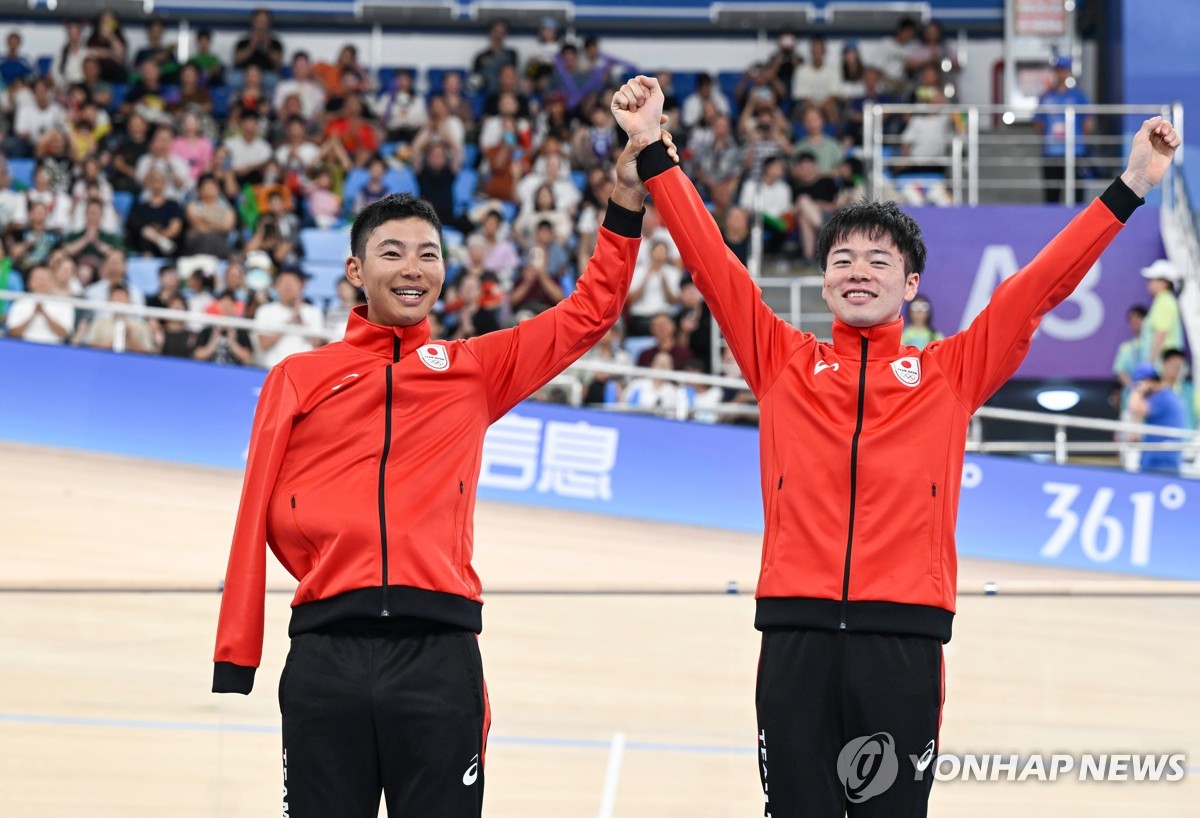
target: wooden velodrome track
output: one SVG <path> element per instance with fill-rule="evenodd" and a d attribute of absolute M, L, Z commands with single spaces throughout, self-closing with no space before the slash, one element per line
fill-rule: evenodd
<path fill-rule="evenodd" d="M 218 595 L 240 483 L 239 473 L 0 444 L 0 586 L 0 816 L 9 817 L 197 815 L 230 818 L 281 814 L 276 681 L 285 654 L 289 579 L 276 565 L 271 568 L 264 664 L 250 698 L 208 693 Z M 758 565 L 758 540 L 749 535 L 481 503 L 477 519 L 477 565 L 489 589 L 482 645 L 494 713 L 485 814 L 494 818 L 597 816 L 613 733 L 627 736 L 613 816 L 762 816 L 754 753 L 753 682 L 758 646 L 749 594 L 552 594 L 503 591 L 599 588 L 719 590 L 732 580 L 751 590 Z M 1200 809 L 1200 596 L 1163 585 L 1083 573 L 968 560 L 962 567 L 959 615 L 947 655 L 948 694 L 941 742 L 946 753 L 1187 753 L 1190 775 L 1176 783 L 944 782 L 934 786 L 932 816 L 1195 816 Z M 985 579 L 1000 582 L 999 596 L 979 595 Z M 1017 588 L 1052 591 L 1044 596 L 1007 594 Z M 1097 589 L 1127 593 L 1100 596 L 1077 593 Z"/>

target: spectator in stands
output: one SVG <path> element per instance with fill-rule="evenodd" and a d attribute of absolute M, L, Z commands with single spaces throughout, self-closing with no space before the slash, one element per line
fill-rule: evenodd
<path fill-rule="evenodd" d="M 691 360 L 685 368 L 690 370 L 692 363 L 697 364 L 697 371 L 709 373 L 712 367 L 712 314 L 691 277 L 687 275 L 680 286 L 680 313 L 675 317 L 677 336 L 677 346 L 687 349 Z"/>
<path fill-rule="evenodd" d="M 374 113 L 387 135 L 389 141 L 407 143 L 412 142 L 428 118 L 424 96 L 415 91 L 413 72 L 408 69 L 398 69 L 393 77 L 390 86 L 382 91 L 374 100 Z"/>
<path fill-rule="evenodd" d="M 414 143 L 414 168 L 421 196 L 432 204 L 443 225 L 454 225 L 459 222 L 455 209 L 453 189 L 458 170 L 449 157 L 447 146 L 438 141 L 424 146 L 421 152 L 416 152 Z"/>
<path fill-rule="evenodd" d="M 585 170 L 597 166 L 607 166 L 612 165 L 619 150 L 615 125 L 612 114 L 605 108 L 595 104 L 588 116 L 588 126 L 578 128 L 572 140 L 572 151 L 578 164 Z"/>
<path fill-rule="evenodd" d="M 89 49 L 88 55 L 84 59 L 83 67 L 84 79 L 82 84 L 90 99 L 103 109 L 108 109 L 113 101 L 113 84 L 103 78 L 100 59 L 91 54 Z"/>
<path fill-rule="evenodd" d="M 1112 367 L 1113 374 L 1123 390 L 1123 406 L 1127 402 L 1129 389 L 1132 384 L 1132 374 L 1137 365 L 1145 360 L 1141 347 L 1143 326 L 1148 310 L 1142 305 L 1134 305 L 1127 310 L 1126 319 L 1132 336 L 1119 344 Z"/>
<path fill-rule="evenodd" d="M 264 73 L 258 66 L 250 65 L 241 74 L 241 84 L 231 98 L 230 107 L 230 120 L 235 123 L 240 121 L 243 113 L 250 111 L 256 112 L 260 117 L 260 136 L 261 134 L 261 122 L 269 118 L 270 113 L 271 93 L 267 86 Z"/>
<path fill-rule="evenodd" d="M 1178 429 L 1187 429 L 1186 412 L 1182 401 L 1177 393 L 1164 383 L 1159 373 L 1151 363 L 1138 364 L 1132 375 L 1133 385 L 1130 395 L 1130 412 L 1135 422 Z M 1182 464 L 1182 451 L 1148 451 L 1141 451 L 1140 470 L 1144 472 L 1159 472 L 1177 475 Z M 1141 436 L 1144 443 L 1179 442 L 1180 438 L 1154 434 Z"/>
<path fill-rule="evenodd" d="M 836 59 L 829 59 L 827 53 L 827 43 L 823 36 L 814 35 L 810 42 L 810 60 L 797 67 L 793 74 L 790 89 L 791 98 L 796 101 L 801 110 L 808 106 L 814 106 L 821 110 L 829 121 L 836 121 L 839 114 L 838 100 L 842 85 L 840 57 Z"/>
<path fill-rule="evenodd" d="M 255 110 L 244 110 L 240 117 L 238 131 L 224 141 L 223 145 L 228 150 L 231 169 L 239 185 L 256 184 L 262 181 L 262 172 L 265 166 L 272 158 L 271 146 L 259 134 L 260 116 Z"/>
<path fill-rule="evenodd" d="M 158 63 L 151 57 L 140 64 L 138 78 L 130 87 L 121 107 L 122 114 L 126 117 L 135 110 L 154 125 L 168 121 L 167 103 L 165 98 L 166 90 L 161 79 L 161 70 Z"/>
<path fill-rule="evenodd" d="M 722 234 L 726 245 L 730 250 L 744 265 L 748 263 L 750 253 L 752 216 L 751 211 L 740 207 L 730 208 L 726 214 L 722 227 Z"/>
<path fill-rule="evenodd" d="M 113 205 L 113 191 L 101 175 L 98 179 L 92 175 L 92 166 L 99 163 L 94 159 L 89 159 L 84 165 L 82 175 L 76 179 L 72 192 L 73 203 L 68 231 L 82 230 L 86 224 L 86 204 L 92 199 L 98 199 L 103 203 L 104 211 L 101 220 L 102 231 L 119 235 L 123 232 L 122 218 Z"/>
<path fill-rule="evenodd" d="M 1046 204 L 1057 204 L 1064 201 L 1067 147 L 1066 112 L 1043 112 L 1034 117 L 1034 127 L 1043 137 L 1042 143 L 1044 196 Z M 1039 99 L 1039 105 L 1088 105 L 1089 100 L 1086 94 L 1073 83 L 1071 57 L 1059 56 L 1052 62 L 1053 84 Z M 1096 129 L 1094 116 L 1080 113 L 1075 116 L 1074 137 L 1074 156 L 1083 157 L 1088 150 L 1083 137 L 1092 135 Z M 1084 178 L 1085 167 L 1077 161 L 1074 173 L 1076 180 Z M 1078 201 L 1080 196 L 1077 188 L 1073 201 Z"/>
<path fill-rule="evenodd" d="M 148 322 L 143 318 L 133 315 L 103 312 L 97 314 L 87 322 L 83 343 L 87 346 L 98 349 L 152 353 L 156 351 L 152 330 Z M 118 283 L 112 286 L 105 301 L 123 304 L 136 303 L 131 292 L 126 285 Z"/>
<path fill-rule="evenodd" d="M 583 402 L 587 405 L 612 404 L 618 402 L 625 381 L 622 377 L 602 372 L 587 373 L 581 372 L 586 389 Z M 632 355 L 621 346 L 622 329 L 619 322 L 612 326 L 596 345 L 582 357 L 581 361 L 607 363 L 620 366 L 633 366 Z"/>
<path fill-rule="evenodd" d="M 863 136 L 864 109 L 875 104 L 889 104 L 897 101 L 895 97 L 883 87 L 881 70 L 871 66 L 866 66 L 863 71 L 862 92 L 848 99 L 845 126 L 845 138 L 853 145 L 863 145 Z M 884 134 L 895 135 L 903 128 L 903 122 L 894 115 L 884 119 Z"/>
<path fill-rule="evenodd" d="M 47 223 L 48 228 L 60 232 L 66 232 L 70 226 L 72 205 L 71 197 L 54 186 L 51 167 L 39 165 L 34 175 L 34 187 L 25 192 L 27 207 L 37 202 L 45 204 L 48 212 Z"/>
<path fill-rule="evenodd" d="M 162 175 L 165 186 L 165 194 L 168 199 L 180 201 L 191 191 L 193 181 L 187 160 L 173 153 L 173 147 L 175 136 L 173 128 L 169 125 L 158 125 L 150 141 L 149 151 L 140 157 L 135 167 L 135 178 L 140 185 L 145 186 L 148 174 L 152 171 L 157 171 Z"/>
<path fill-rule="evenodd" d="M 4 321 L 8 336 L 36 343 L 57 345 L 62 344 L 70 338 L 75 324 L 75 310 L 69 303 L 42 301 L 32 296 L 55 294 L 54 279 L 50 269 L 44 266 L 36 266 L 29 270 L 25 283 L 26 289 L 31 295 L 18 298 L 11 303 Z"/>
<path fill-rule="evenodd" d="M 70 190 L 73 175 L 74 163 L 69 150 L 69 146 L 62 131 L 56 128 L 46 131 L 36 148 L 35 153 L 40 168 L 49 171 L 52 187 L 56 190 L 65 192 Z"/>
<path fill-rule="evenodd" d="M 635 267 L 627 303 L 629 318 L 629 330 L 631 335 L 644 335 L 653 330 L 654 317 L 663 314 L 674 329 L 668 314 L 674 313 L 679 297 L 682 274 L 680 268 L 671 263 L 670 250 L 665 241 L 651 240 L 649 263 Z"/>
<path fill-rule="evenodd" d="M 933 325 L 931 304 L 925 296 L 917 295 L 907 306 L 907 318 L 901 338 L 901 346 L 912 346 L 921 349 L 934 341 L 941 340 L 946 336 L 936 330 Z"/>
<path fill-rule="evenodd" d="M 140 191 L 140 186 L 136 178 L 136 167 L 139 160 L 147 151 L 149 146 L 149 127 L 146 119 L 139 112 L 128 116 L 124 135 L 118 138 L 112 152 L 108 171 L 109 179 L 114 189 L 135 194 Z"/>
<path fill-rule="evenodd" d="M 328 304 L 325 313 L 325 327 L 332 340 L 339 340 L 344 337 L 351 311 L 356 307 L 366 303 L 363 292 L 357 288 L 348 279 L 344 277 L 337 282 L 336 289 L 336 298 Z"/>
<path fill-rule="evenodd" d="M 258 8 L 252 14 L 250 31 L 236 43 L 233 60 L 233 67 L 242 73 L 252 65 L 265 74 L 271 75 L 272 83 L 282 70 L 284 58 L 284 50 L 281 42 L 272 34 L 272 14 L 268 9 Z"/>
<path fill-rule="evenodd" d="M 349 159 L 351 167 L 365 167 L 372 157 L 378 153 L 380 143 L 374 126 L 364 118 L 362 100 L 356 95 L 349 95 L 345 98 L 339 114 L 328 122 L 323 137 L 323 141 L 337 141 Z"/>
<path fill-rule="evenodd" d="M 797 157 L 792 170 L 791 188 L 795 203 L 796 223 L 800 239 L 802 259 L 810 261 L 814 258 L 816 237 L 821 228 L 837 208 L 838 187 L 833 178 L 819 174 L 815 156 L 810 151 L 802 151 Z"/>
<path fill-rule="evenodd" d="M 85 98 L 69 113 L 65 131 L 71 157 L 77 163 L 89 158 L 96 159 L 103 153 L 102 148 L 112 129 L 111 121 L 105 111 L 100 110 L 94 102 Z"/>
<path fill-rule="evenodd" d="M 743 146 L 743 166 L 751 179 L 760 177 L 765 162 L 773 157 L 790 155 L 792 150 L 791 137 L 792 127 L 776 103 L 769 89 L 760 89 L 743 109 L 739 124 Z"/>
<path fill-rule="evenodd" d="M 28 219 L 26 195 L 24 191 L 14 189 L 14 184 L 7 160 L 4 155 L 0 152 L 0 237 L 19 230 L 23 229 Z"/>
<path fill-rule="evenodd" d="M 214 149 L 212 162 L 207 172 L 211 174 L 217 182 L 219 191 L 231 202 L 236 201 L 243 191 L 243 187 L 233 170 L 229 150 L 224 144 L 219 144 Z"/>
<path fill-rule="evenodd" d="M 15 30 L 9 33 L 7 37 L 7 52 L 0 64 L 0 77 L 6 85 L 11 85 L 15 80 L 22 79 L 32 80 L 35 72 L 31 61 L 21 53 L 22 39 L 21 35 Z"/>
<path fill-rule="evenodd" d="M 244 247 L 247 253 L 256 250 L 262 250 L 268 253 L 277 267 L 296 262 L 296 251 L 299 245 L 299 224 L 296 216 L 286 205 L 282 194 L 276 190 L 270 194 L 268 201 L 268 209 L 260 216 L 253 235 Z"/>
<path fill-rule="evenodd" d="M 203 132 L 199 115 L 194 110 L 185 110 L 178 118 L 179 133 L 174 139 L 170 149 L 171 154 L 183 160 L 187 166 L 187 175 L 191 181 L 188 186 L 189 190 L 194 184 L 207 170 L 211 164 L 214 151 L 214 144 Z"/>
<path fill-rule="evenodd" d="M 1147 289 L 1152 298 L 1152 302 L 1142 327 L 1141 340 L 1142 361 L 1161 367 L 1163 351 L 1170 348 L 1183 348 L 1184 340 L 1181 316 L 1175 288 L 1181 280 L 1180 270 L 1168 259 L 1160 259 L 1140 271 L 1146 282 Z"/>
<path fill-rule="evenodd" d="M 953 83 L 959 68 L 957 55 L 954 49 L 945 43 L 944 30 L 939 22 L 932 20 L 926 22 L 921 29 L 919 42 L 906 59 L 906 69 L 910 77 L 918 77 L 925 68 L 932 68 L 936 73 L 937 81 L 947 98 L 954 95 Z"/>
<path fill-rule="evenodd" d="M 36 145 L 48 131 L 64 127 L 66 119 L 66 110 L 53 99 L 53 81 L 49 78 L 41 78 L 33 84 L 33 98 L 16 106 L 13 130 L 19 140 L 30 145 Z"/>
<path fill-rule="evenodd" d="M 780 101 L 788 98 L 791 90 L 783 84 L 776 73 L 762 63 L 754 63 L 741 75 L 734 89 L 735 102 L 744 110 L 751 106 L 759 107 L 768 104 L 779 111 Z"/>
<path fill-rule="evenodd" d="M 287 120 L 284 142 L 275 149 L 274 158 L 284 176 L 285 182 L 294 194 L 300 193 L 310 179 L 313 172 L 320 162 L 321 149 L 307 137 L 305 122 L 297 116 Z"/>
<path fill-rule="evenodd" d="M 479 234 L 485 242 L 484 263 L 486 271 L 496 274 L 503 282 L 511 281 L 520 260 L 515 244 L 503 233 L 504 220 L 500 211 L 487 206 L 483 211 L 473 214 L 473 219 L 477 220 L 480 227 Z"/>
<path fill-rule="evenodd" d="M 438 95 L 430 100 L 426 122 L 419 130 L 412 143 L 415 171 L 430 146 L 437 144 L 443 147 L 448 164 L 456 171 L 464 165 L 464 148 L 466 136 L 465 126 L 462 120 L 451 114 L 443 98 Z"/>
<path fill-rule="evenodd" d="M 66 40 L 52 66 L 52 76 L 57 87 L 67 87 L 84 82 L 83 64 L 88 52 L 83 40 L 83 28 L 81 22 L 74 20 L 67 20 L 64 24 Z"/>
<path fill-rule="evenodd" d="M 390 193 L 384 181 L 387 170 L 386 162 L 380 156 L 376 155 L 369 162 L 367 168 L 369 176 L 367 181 L 358 192 L 352 205 L 352 213 L 357 214 L 364 208 L 375 202 L 384 198 Z"/>
<path fill-rule="evenodd" d="M 311 350 L 324 342 L 320 335 L 324 328 L 324 317 L 318 308 L 304 300 L 303 291 L 308 276 L 295 267 L 284 267 L 275 275 L 274 286 L 279 300 L 265 304 L 258 308 L 254 319 L 258 328 L 257 341 L 260 365 L 269 369 L 289 355 L 298 352 Z M 310 331 L 312 335 L 278 332 L 283 327 L 302 327 Z"/>
<path fill-rule="evenodd" d="M 475 115 L 471 102 L 463 93 L 463 74 L 458 71 L 448 71 L 443 76 L 441 93 L 434 99 L 439 99 L 444 103 L 449 116 L 457 118 L 468 132 L 474 129 Z"/>
<path fill-rule="evenodd" d="M 504 43 L 508 34 L 508 23 L 503 20 L 494 20 L 489 27 L 488 37 L 489 41 L 488 47 L 477 54 L 472 63 L 471 87 L 488 95 L 495 94 L 500 88 L 500 71 L 507 66 L 516 68 L 518 60 L 517 52 Z"/>
<path fill-rule="evenodd" d="M 174 117 L 183 112 L 200 112 L 211 116 L 214 107 L 211 90 L 202 84 L 202 77 L 199 68 L 192 64 L 182 66 L 178 74 L 179 87 L 170 91 L 167 96 L 167 109 Z"/>
<path fill-rule="evenodd" d="M 582 195 L 570 176 L 567 168 L 558 154 L 545 156 L 545 162 L 539 169 L 535 163 L 534 169 L 522 178 L 517 189 L 523 211 L 531 211 L 535 209 L 534 200 L 538 190 L 544 186 L 549 186 L 552 190 L 558 209 L 569 217 L 573 217 L 576 211 Z"/>
<path fill-rule="evenodd" d="M 342 197 L 333 190 L 332 174 L 328 166 L 322 166 L 316 170 L 311 183 L 305 190 L 305 202 L 308 216 L 318 228 L 330 228 L 341 222 Z"/>
<path fill-rule="evenodd" d="M 534 42 L 526 54 L 526 63 L 523 70 L 524 76 L 533 84 L 535 93 L 542 95 L 549 90 L 549 81 L 554 72 L 554 63 L 561 47 L 559 26 L 555 17 L 545 16 L 539 22 Z"/>
<path fill-rule="evenodd" d="M 179 70 L 176 53 L 176 45 L 165 43 L 166 25 L 164 19 L 156 16 L 151 18 L 146 25 L 147 44 L 136 52 L 133 61 L 135 65 L 141 65 L 147 60 L 153 60 L 160 70 L 160 74 L 164 83 L 171 84 L 176 81 Z"/>
<path fill-rule="evenodd" d="M 650 376 L 637 378 L 630 382 L 623 396 L 623 402 L 634 408 L 649 412 L 661 411 L 674 412 L 680 391 L 676 382 Z M 639 365 L 660 371 L 668 371 L 681 368 L 675 365 L 675 360 L 669 352 L 653 349 L 643 352 L 642 359 L 649 355 L 649 361 L 643 364 L 639 361 Z"/>
<path fill-rule="evenodd" d="M 187 63 L 199 69 L 205 88 L 225 86 L 224 65 L 220 57 L 212 51 L 213 32 L 207 28 L 200 28 L 196 34 L 196 50 Z"/>
<path fill-rule="evenodd" d="M 764 228 L 764 248 L 767 253 L 775 254 L 781 251 L 784 243 L 795 226 L 794 198 L 791 186 L 785 176 L 785 164 L 782 157 L 777 156 L 767 159 L 762 168 L 761 178 L 749 180 L 743 185 L 738 204 L 743 209 L 760 215 Z"/>
<path fill-rule="evenodd" d="M 320 62 L 314 67 L 314 76 L 325 88 L 327 101 L 325 110 L 336 113 L 345 97 L 367 91 L 370 85 L 369 72 L 359 63 L 356 46 L 346 43 L 341 48 L 334 63 Z"/>
<path fill-rule="evenodd" d="M 121 252 L 123 281 L 124 245 L 120 235 L 102 230 L 101 223 L 104 213 L 104 203 L 98 199 L 92 199 L 87 202 L 85 224 L 82 230 L 68 234 L 65 238 L 64 249 L 79 262 L 91 262 L 96 266 L 102 266 L 114 252 Z"/>
<path fill-rule="evenodd" d="M 484 101 L 483 110 L 483 115 L 493 115 L 499 112 L 499 100 L 502 95 L 511 94 L 516 97 L 518 108 L 517 116 L 530 120 L 534 112 L 530 99 L 522 85 L 516 65 L 506 65 L 501 67 L 498 76 L 498 83 L 495 90 L 487 95 Z"/>
<path fill-rule="evenodd" d="M 74 260 L 64 252 L 60 250 L 51 255 L 50 266 L 53 274 L 55 294 L 76 297 L 81 297 L 83 293 L 83 285 L 78 276 L 78 268 Z"/>
<path fill-rule="evenodd" d="M 558 207 L 552 186 L 545 184 L 538 188 L 530 209 L 521 211 L 513 224 L 513 231 L 519 241 L 527 246 L 535 240 L 535 233 L 543 223 L 548 224 L 555 239 L 561 242 L 568 240 L 570 232 L 570 220 Z"/>
<path fill-rule="evenodd" d="M 560 93 L 564 95 L 567 109 L 575 109 L 586 95 L 595 90 L 589 87 L 589 77 L 580 64 L 577 45 L 568 41 L 562 45 L 553 61 L 554 71 L 548 78 L 548 92 L 553 93 Z"/>
<path fill-rule="evenodd" d="M 546 252 L 540 247 L 534 246 L 528 253 L 521 269 L 521 273 L 508 296 L 509 305 L 518 321 L 539 314 L 560 302 L 565 297 L 559 282 L 548 272 Z"/>
<path fill-rule="evenodd" d="M 797 68 L 804 64 L 804 60 L 797 51 L 797 37 L 793 31 L 785 30 L 778 37 L 776 50 L 770 57 L 766 67 L 768 72 L 776 78 L 784 89 L 792 89 L 794 80 L 794 73 Z"/>
<path fill-rule="evenodd" d="M 528 248 L 527 255 L 537 248 L 542 251 L 547 275 L 557 282 L 563 282 L 570 273 L 570 255 L 567 248 L 565 234 L 558 232 L 553 221 L 548 218 L 543 218 L 537 224 L 531 242 L 525 242 L 524 246 Z"/>
<path fill-rule="evenodd" d="M 804 133 L 804 137 L 795 143 L 795 153 L 810 152 L 815 158 L 820 176 L 832 176 L 844 158 L 845 151 L 840 143 L 826 133 L 826 118 L 820 109 L 811 105 L 804 108 L 801 117 Z"/>
<path fill-rule="evenodd" d="M 707 105 L 711 104 L 720 117 L 727 118 L 731 112 L 729 100 L 716 84 L 709 73 L 700 73 L 697 77 L 695 90 L 682 103 L 681 121 L 685 128 L 690 130 L 704 123 L 703 114 Z"/>
<path fill-rule="evenodd" d="M 178 255 L 184 227 L 185 213 L 177 197 L 168 195 L 165 174 L 156 168 L 148 171 L 145 177 L 147 196 L 134 205 L 126 222 L 126 243 L 132 253 L 145 256 L 172 257 Z"/>
<path fill-rule="evenodd" d="M 155 340 L 155 344 L 160 354 L 167 357 L 192 358 L 196 343 L 196 335 L 182 318 L 166 318 L 168 319 L 150 321 Z M 188 312 L 188 304 L 182 295 L 176 294 L 168 299 L 166 308 L 183 312 Z"/>
<path fill-rule="evenodd" d="M 178 270 L 173 264 L 166 264 L 158 270 L 158 292 L 146 298 L 146 306 L 156 308 L 168 308 L 171 301 L 177 297 L 183 298 L 185 303 L 183 308 L 187 310 L 186 298 L 182 292 L 180 278 Z"/>
<path fill-rule="evenodd" d="M 198 360 L 207 361 L 220 365 L 250 365 L 254 357 L 253 342 L 249 332 L 245 329 L 207 324 L 196 338 L 191 356 Z M 224 289 L 216 297 L 215 304 L 219 315 L 226 317 L 238 317 L 239 305 L 235 293 L 229 289 Z"/>
<path fill-rule="evenodd" d="M 483 178 L 479 184 L 477 192 L 487 199 L 493 199 L 511 203 L 517 200 L 517 184 L 524 167 L 516 160 L 517 150 L 505 142 L 501 142 L 484 153 L 486 160 L 482 169 Z"/>
<path fill-rule="evenodd" d="M 489 157 L 494 148 L 504 145 L 514 150 L 527 151 L 532 147 L 533 134 L 529 121 L 520 115 L 520 106 L 516 95 L 511 92 L 505 92 L 499 95 L 496 113 L 483 117 L 478 142 L 480 152 Z"/>
<path fill-rule="evenodd" d="M 892 36 L 880 43 L 876 51 L 876 56 L 872 63 L 880 68 L 885 81 L 894 93 L 903 94 L 906 90 L 908 74 L 908 60 L 918 48 L 918 29 L 916 21 L 907 17 L 899 20 Z"/>
<path fill-rule="evenodd" d="M 865 89 L 865 83 L 864 76 L 866 69 L 862 61 L 861 53 L 856 40 L 847 40 L 843 42 L 840 63 L 839 86 L 836 94 L 842 114 L 837 121 L 844 121 L 849 101 L 861 97 Z"/>
<path fill-rule="evenodd" d="M 734 137 L 729 117 L 719 115 L 712 122 L 706 139 L 689 141 L 691 160 L 689 174 L 697 181 L 705 200 L 711 200 L 725 193 L 724 198 L 731 200 L 740 182 L 744 161 L 744 151 Z"/>
<path fill-rule="evenodd" d="M 506 308 L 504 292 L 494 273 L 488 272 L 479 277 L 469 276 L 460 278 L 455 291 L 447 301 L 446 314 L 447 321 L 453 318 L 455 322 L 453 331 L 449 337 L 456 340 L 474 337 L 498 330 L 502 326 L 501 315 Z"/>
<path fill-rule="evenodd" d="M 1175 347 L 1163 351 L 1163 361 L 1161 369 L 1161 378 L 1164 385 L 1176 393 L 1180 399 L 1184 410 L 1185 428 L 1196 430 L 1198 406 L 1192 378 L 1190 378 L 1187 354 L 1182 350 Z"/>
<path fill-rule="evenodd" d="M 28 225 L 9 246 L 8 253 L 14 267 L 24 273 L 35 267 L 39 267 L 47 264 L 54 249 L 62 243 L 62 234 L 47 228 L 47 209 L 44 203 L 35 202 L 28 209 Z"/>
<path fill-rule="evenodd" d="M 118 287 L 124 289 L 126 302 L 144 306 L 147 300 L 143 291 L 127 279 L 127 260 L 123 251 L 115 250 L 107 255 L 99 267 L 99 278 L 84 288 L 84 298 L 94 302 L 105 302 L 110 300 L 111 292 Z"/>
<path fill-rule="evenodd" d="M 188 204 L 185 210 L 186 225 L 183 251 L 188 255 L 202 254 L 225 258 L 231 253 L 230 233 L 236 226 L 236 215 L 232 206 L 224 197 L 214 176 L 206 174 L 198 180 L 196 198 Z"/>
<path fill-rule="evenodd" d="M 273 102 L 275 109 L 282 109 L 284 99 L 294 94 L 299 96 L 302 114 L 305 119 L 311 120 L 324 111 L 326 100 L 326 91 L 313 75 L 310 55 L 302 50 L 294 53 L 291 60 L 291 77 L 278 83 L 275 87 Z"/>

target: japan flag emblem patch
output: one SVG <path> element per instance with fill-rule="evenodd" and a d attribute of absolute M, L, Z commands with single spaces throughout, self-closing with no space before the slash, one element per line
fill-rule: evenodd
<path fill-rule="evenodd" d="M 909 387 L 916 387 L 920 382 L 921 375 L 919 359 L 915 357 L 905 357 L 892 362 L 890 365 L 894 374 L 900 382 Z"/>
<path fill-rule="evenodd" d="M 433 344 L 427 344 L 417 349 L 417 354 L 420 360 L 425 366 L 434 371 L 441 372 L 447 370 L 449 366 L 449 361 L 447 352 L 444 346 Z"/>

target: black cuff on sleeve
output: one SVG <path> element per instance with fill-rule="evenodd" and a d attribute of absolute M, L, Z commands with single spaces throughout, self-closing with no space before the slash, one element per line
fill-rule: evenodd
<path fill-rule="evenodd" d="M 212 693 L 234 693 L 249 694 L 252 690 L 256 668 L 240 666 L 229 662 L 215 662 L 214 671 Z"/>
<path fill-rule="evenodd" d="M 637 167 L 640 178 L 645 181 L 666 171 L 675 166 L 675 162 L 669 156 L 665 143 L 661 140 L 646 147 L 639 155 L 637 159 Z"/>
<path fill-rule="evenodd" d="M 645 210 L 633 211 L 619 205 L 610 199 L 608 205 L 603 226 L 612 232 L 628 238 L 641 238 L 642 223 Z"/>
<path fill-rule="evenodd" d="M 1123 223 L 1127 222 L 1135 209 L 1145 203 L 1145 199 L 1137 196 L 1118 176 L 1099 198 L 1107 206 L 1117 219 Z"/>

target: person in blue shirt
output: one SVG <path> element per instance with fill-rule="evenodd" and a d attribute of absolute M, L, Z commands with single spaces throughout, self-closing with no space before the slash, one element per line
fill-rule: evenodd
<path fill-rule="evenodd" d="M 0 63 L 0 77 L 6 85 L 10 85 L 17 79 L 31 80 L 35 70 L 29 59 L 19 53 L 22 43 L 21 35 L 15 31 L 8 33 L 7 42 L 7 53 Z"/>
<path fill-rule="evenodd" d="M 1182 400 L 1161 378 L 1152 364 L 1139 364 L 1133 372 L 1134 385 L 1130 397 L 1130 409 L 1135 422 L 1180 429 L 1186 428 L 1186 415 Z M 1142 451 L 1140 459 L 1140 470 L 1144 472 L 1161 472 L 1178 474 L 1182 464 L 1182 451 Z M 1146 433 L 1143 437 L 1144 443 L 1175 442 L 1181 438 Z"/>
<path fill-rule="evenodd" d="M 1067 123 L 1065 111 L 1039 113 L 1034 118 L 1034 127 L 1043 137 L 1043 174 L 1045 202 L 1049 204 L 1057 204 L 1063 201 L 1065 173 Z M 1052 67 L 1054 85 L 1039 98 L 1039 105 L 1086 105 L 1090 103 L 1088 97 L 1073 82 L 1071 58 L 1061 55 L 1053 60 Z M 1074 126 L 1074 154 L 1077 159 L 1087 154 L 1083 136 L 1093 134 L 1095 127 L 1095 119 L 1091 115 L 1076 114 Z M 1077 161 L 1074 175 L 1077 180 L 1083 177 L 1081 164 Z M 1074 198 L 1078 202 L 1081 198 L 1077 192 Z"/>

